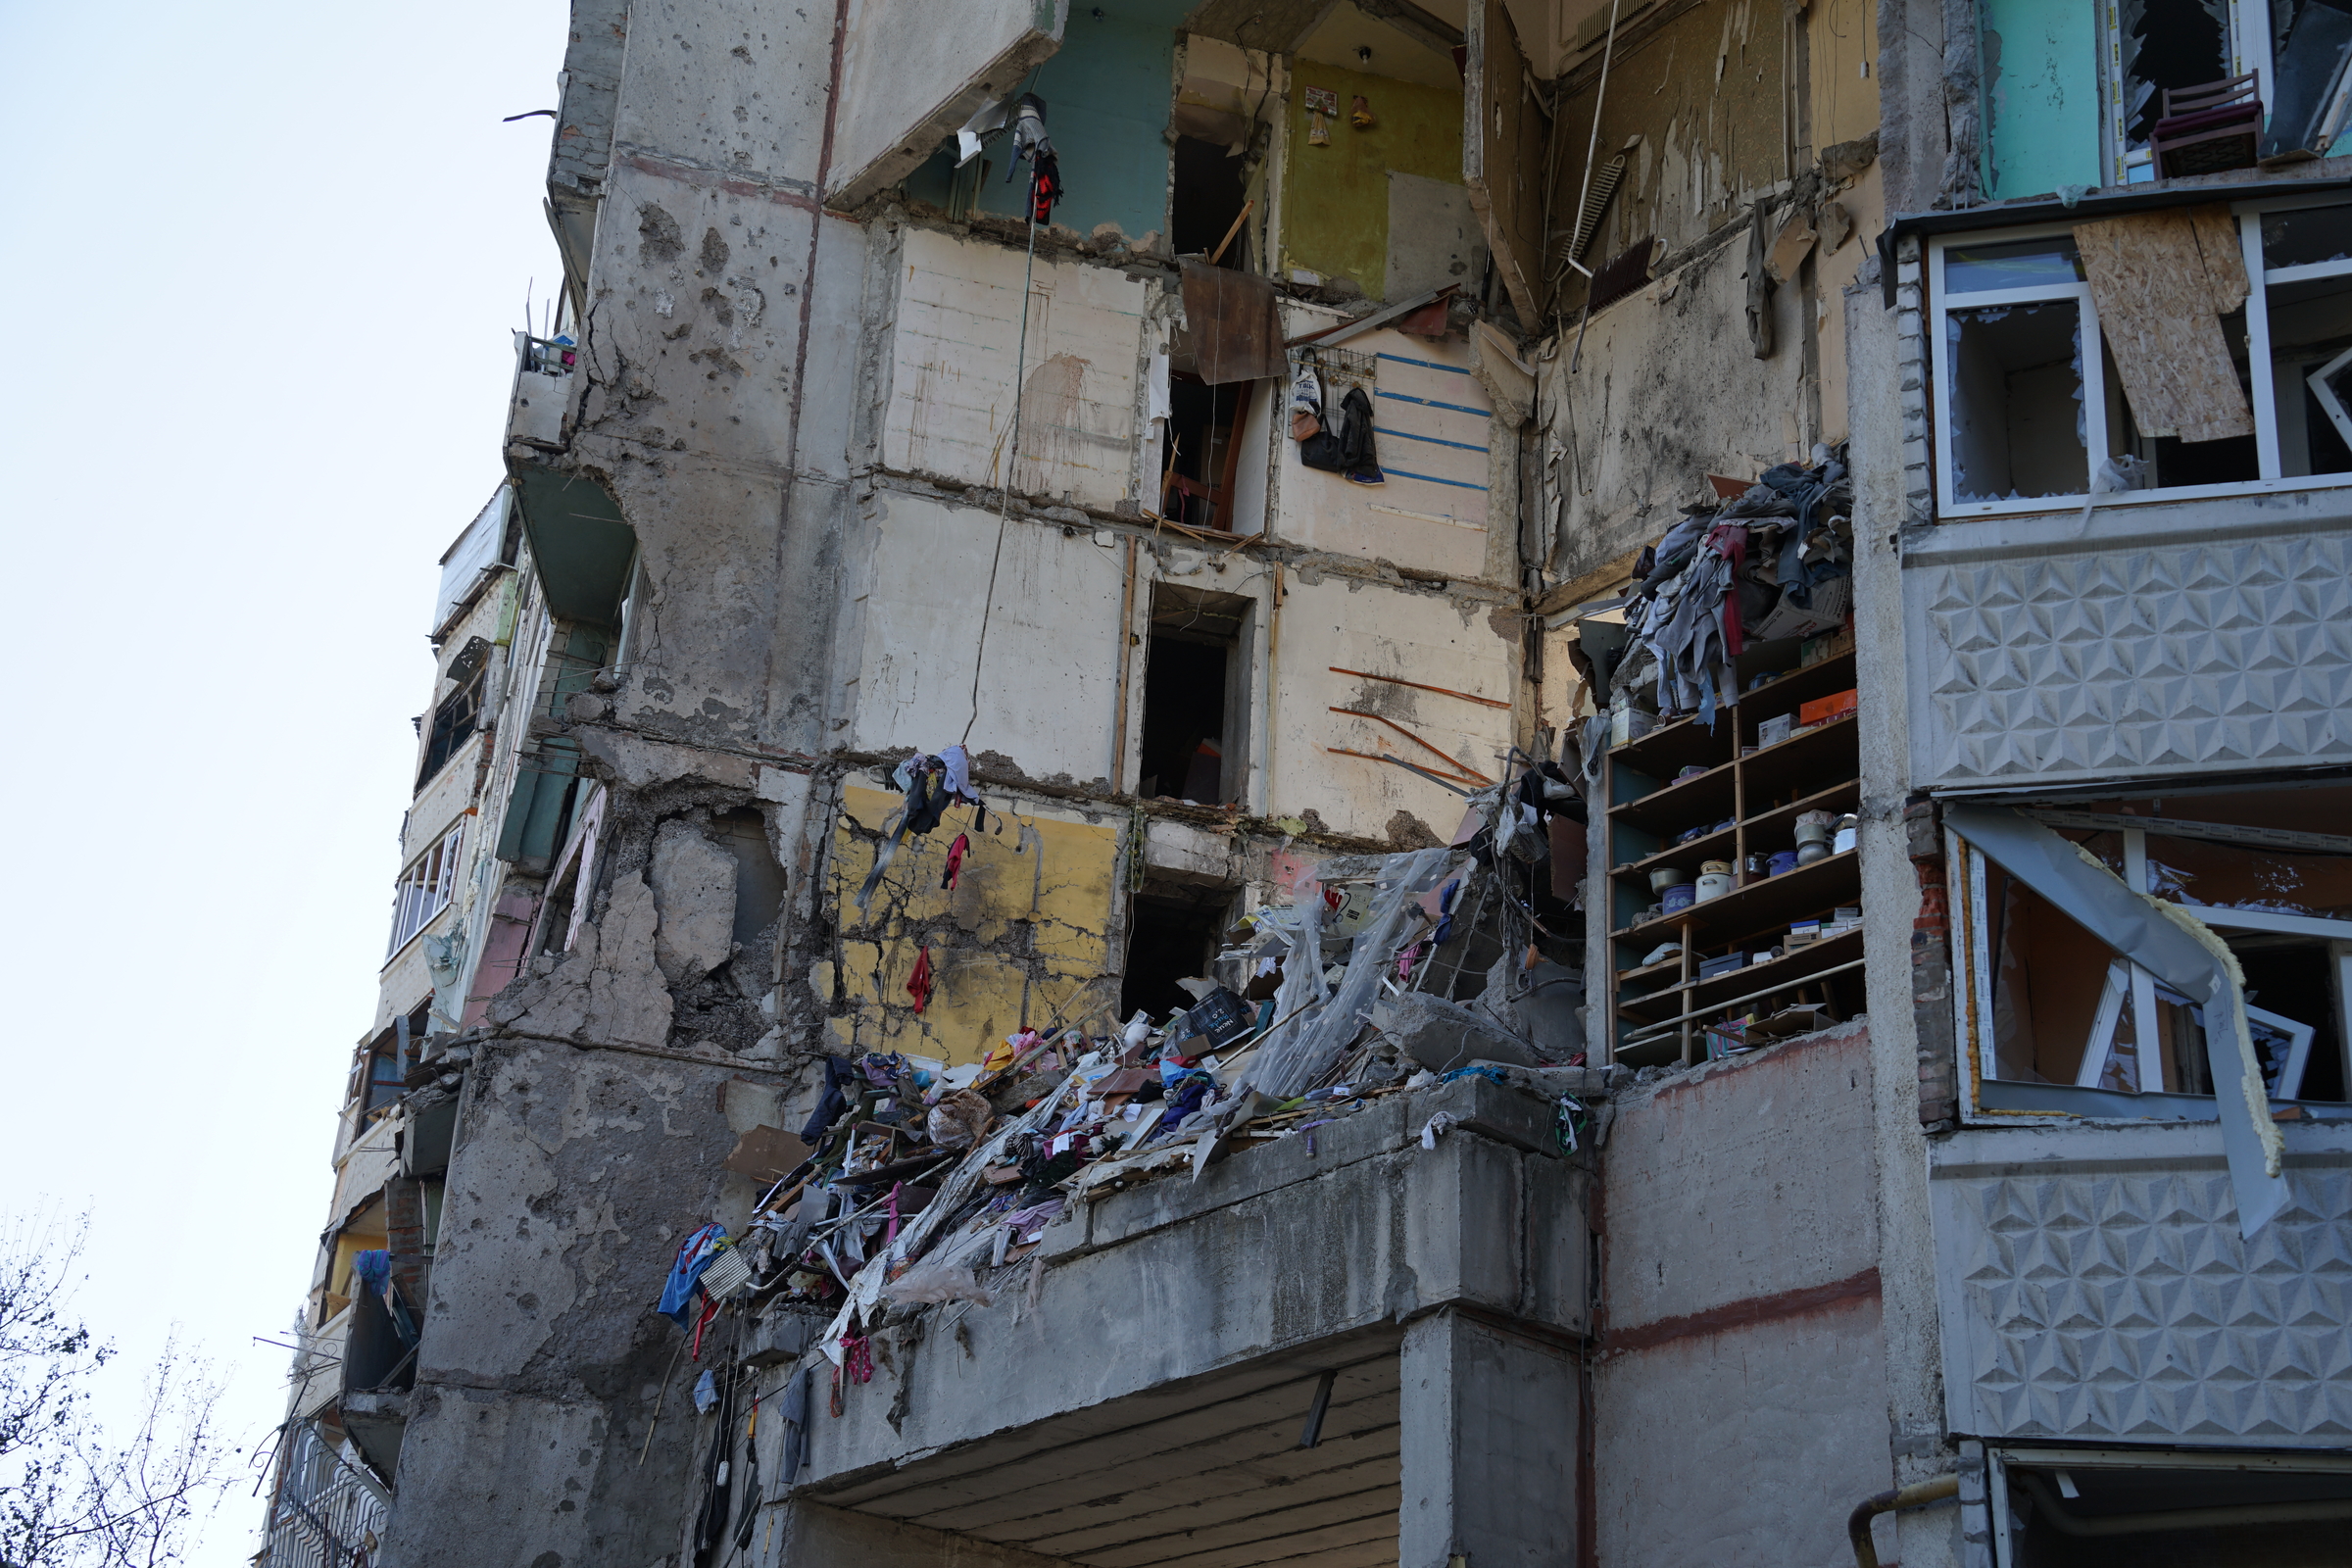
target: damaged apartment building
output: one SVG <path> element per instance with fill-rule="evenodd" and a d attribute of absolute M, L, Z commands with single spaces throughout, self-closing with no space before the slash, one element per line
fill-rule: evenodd
<path fill-rule="evenodd" d="M 2338 1561 L 2352 1506 L 2352 15 L 2322 0 L 574 0 L 547 187 L 563 298 L 517 334 L 504 482 L 444 557 L 379 1005 L 355 1052 L 259 1563 L 398 1567 L 1533 1568 L 1537 1565 L 2315 1563 Z"/>

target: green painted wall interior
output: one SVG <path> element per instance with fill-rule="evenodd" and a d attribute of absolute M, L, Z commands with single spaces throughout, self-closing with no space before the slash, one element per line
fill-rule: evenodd
<path fill-rule="evenodd" d="M 2049 193 L 2071 184 L 2096 186 L 2103 183 L 2099 99 L 2100 49 L 2097 12 L 2087 4 L 2058 5 L 2045 0 L 1982 0 L 1981 64 L 1984 104 L 1984 177 L 1987 195 L 1997 200 Z"/>
<path fill-rule="evenodd" d="M 1350 279 L 1374 298 L 1385 289 L 1389 233 L 1389 172 L 1396 171 L 1457 184 L 1462 183 L 1462 93 L 1357 73 L 1316 61 L 1295 61 L 1288 110 L 1291 117 L 1280 245 L 1281 266 Z M 1326 88 L 1337 94 L 1340 113 L 1330 122 L 1330 146 L 1309 146 L 1310 117 L 1303 104 L 1308 87 Z M 1348 117 L 1354 96 L 1364 95 L 1376 124 L 1359 130 Z"/>
<path fill-rule="evenodd" d="M 1046 100 L 1048 126 L 1068 195 L 1054 210 L 1054 221 L 1085 234 L 1109 221 L 1131 240 L 1165 228 L 1169 151 L 1165 137 L 1170 118 L 1177 26 L 1199 0 L 1073 0 L 1059 50 L 1043 64 L 1024 88 Z M 1021 218 L 1027 190 L 1026 169 L 1006 182 L 1010 138 L 1000 134 L 961 174 L 971 194 L 971 210 Z M 954 210 L 955 145 L 952 139 L 906 181 L 908 197 Z M 989 166 L 983 179 L 973 180 L 983 161 Z"/>

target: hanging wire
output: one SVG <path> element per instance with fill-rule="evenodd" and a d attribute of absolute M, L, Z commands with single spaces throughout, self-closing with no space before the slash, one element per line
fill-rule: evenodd
<path fill-rule="evenodd" d="M 1028 198 L 1027 260 L 1025 265 L 1011 425 L 1008 432 L 1006 460 L 1001 477 L 999 523 L 984 601 L 983 616 L 975 657 L 969 717 L 957 744 L 967 744 L 976 720 L 986 643 L 993 612 L 993 597 L 999 570 L 1018 449 L 1024 390 L 1026 338 L 1031 307 L 1036 229 L 1036 200 L 1039 172 L 1034 158 Z"/>

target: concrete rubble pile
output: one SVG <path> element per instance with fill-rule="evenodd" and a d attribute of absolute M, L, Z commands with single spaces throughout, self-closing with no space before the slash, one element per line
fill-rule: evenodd
<path fill-rule="evenodd" d="M 800 1156 L 767 1187 L 742 1236 L 707 1224 L 682 1243 L 661 1306 L 686 1328 L 697 1359 L 713 1325 L 732 1317 L 733 1344 L 764 1347 L 755 1365 L 806 1349 L 804 1372 L 829 1378 L 838 1414 L 843 1388 L 869 1380 L 876 1328 L 939 1302 L 990 1304 L 1010 1288 L 1040 1289 L 1050 1227 L 1114 1193 L 1155 1180 L 1198 1180 L 1214 1162 L 1258 1148 L 1302 1139 L 1390 1100 L 1473 1077 L 1549 1102 L 1555 1148 L 1569 1155 L 1606 1137 L 1610 1068 L 1585 1068 L 1582 974 L 1542 956 L 1565 938 L 1544 922 L 1570 912 L 1550 893 L 1548 822 L 1568 824 L 1563 842 L 1582 852 L 1584 804 L 1554 763 L 1471 795 L 1456 847 L 1327 858 L 1298 874 L 1289 904 L 1268 904 L 1230 928 L 1208 975 L 1181 982 L 1196 1002 L 1165 1016 L 1095 1014 L 1101 1032 L 1053 1020 L 999 1040 L 980 1061 L 954 1066 L 891 1051 L 825 1058 L 825 1092 L 797 1137 L 767 1126 L 745 1136 L 730 1162 Z M 1423 1148 L 1434 1148 L 1456 1118 L 1409 1111 Z M 901 776 L 920 793 L 923 759 Z M 809 1376 L 802 1376 L 790 1401 L 805 1406 Z"/>

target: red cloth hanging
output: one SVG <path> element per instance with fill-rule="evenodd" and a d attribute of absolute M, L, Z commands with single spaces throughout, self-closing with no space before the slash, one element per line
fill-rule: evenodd
<path fill-rule="evenodd" d="M 950 847 L 941 886 L 945 890 L 953 890 L 956 887 L 961 865 L 970 849 L 969 834 L 959 833 Z"/>
<path fill-rule="evenodd" d="M 923 1012 L 933 993 L 934 985 L 932 966 L 927 945 L 921 949 L 906 989 L 913 1001 L 913 1010 L 918 1016 Z"/>

